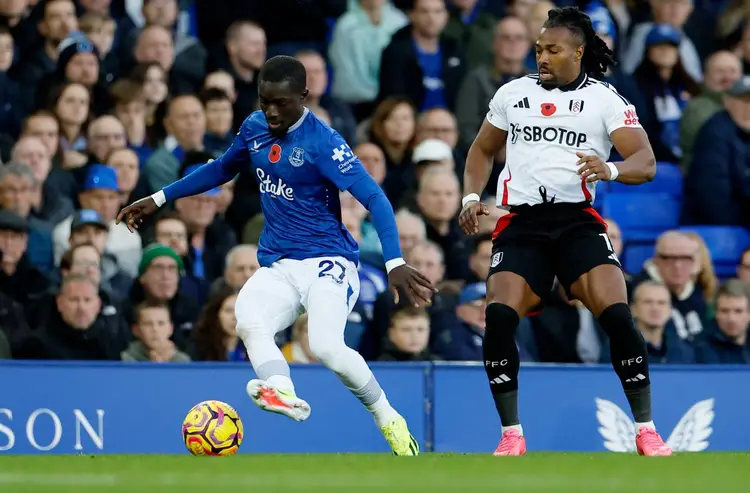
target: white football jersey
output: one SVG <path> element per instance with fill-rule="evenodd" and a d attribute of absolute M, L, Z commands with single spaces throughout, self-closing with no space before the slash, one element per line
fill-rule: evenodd
<path fill-rule="evenodd" d="M 604 161 L 608 160 L 612 147 L 611 134 L 620 127 L 641 128 L 635 108 L 609 84 L 591 78 L 584 74 L 571 84 L 560 88 L 546 89 L 540 85 L 538 75 L 532 74 L 512 81 L 502 86 L 490 101 L 487 119 L 493 126 L 508 132 L 506 146 L 506 165 L 499 177 L 497 199 L 498 206 L 507 206 L 542 203 L 545 195 L 549 201 L 554 197 L 556 202 L 581 202 L 594 200 L 596 183 L 586 183 L 577 173 L 577 152 L 597 155 Z"/>

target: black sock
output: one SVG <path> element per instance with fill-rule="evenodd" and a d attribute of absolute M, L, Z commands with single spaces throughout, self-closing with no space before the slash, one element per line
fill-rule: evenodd
<path fill-rule="evenodd" d="M 519 424 L 517 398 L 518 392 L 518 375 L 520 367 L 520 361 L 515 339 L 515 332 L 520 320 L 515 310 L 506 305 L 498 303 L 489 303 L 486 309 L 486 328 L 483 343 L 483 353 L 485 368 L 495 404 L 503 426 L 510 426 Z"/>
<path fill-rule="evenodd" d="M 647 350 L 645 340 L 634 324 L 630 310 L 626 303 L 618 303 L 610 306 L 603 311 L 599 318 L 599 323 L 610 339 L 610 352 L 613 366 L 621 382 L 630 406 L 635 422 L 640 423 L 652 421 L 651 412 L 650 383 Z"/>

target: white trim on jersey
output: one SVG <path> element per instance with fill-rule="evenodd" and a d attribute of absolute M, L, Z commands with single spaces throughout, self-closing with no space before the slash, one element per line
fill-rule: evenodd
<path fill-rule="evenodd" d="M 586 183 L 577 173 L 578 151 L 588 155 L 594 154 L 607 162 L 612 148 L 611 133 L 622 127 L 641 128 L 635 108 L 609 84 L 584 75 L 566 87 L 549 89 L 544 87 L 536 73 L 509 82 L 501 87 L 490 101 L 486 119 L 494 126 L 507 132 L 506 149 L 506 164 L 498 180 L 498 206 L 505 207 L 524 204 L 537 204 L 554 198 L 556 202 L 571 202 L 594 201 L 596 183 Z"/>

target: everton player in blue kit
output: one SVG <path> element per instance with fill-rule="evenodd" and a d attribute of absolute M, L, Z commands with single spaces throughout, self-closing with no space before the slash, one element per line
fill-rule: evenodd
<path fill-rule="evenodd" d="M 220 157 L 151 196 L 129 205 L 119 213 L 118 222 L 124 219 L 131 230 L 138 227 L 145 216 L 152 214 L 168 201 L 205 192 L 231 180 L 240 172 L 254 173 L 259 184 L 265 223 L 260 240 L 258 257 L 261 267 L 240 291 L 235 307 L 238 334 L 242 337 L 258 378 L 247 384 L 248 394 L 259 407 L 303 422 L 312 412 L 308 403 L 296 396 L 288 365 L 274 340 L 275 334 L 293 324 L 300 314 L 307 312 L 310 348 L 319 361 L 333 371 L 370 412 L 396 455 L 418 455 L 418 446 L 403 418 L 395 411 L 363 358 L 345 345 L 343 336 L 347 318 L 358 296 L 358 246 L 341 222 L 339 190 L 348 190 L 370 211 L 382 245 L 390 284 L 396 298 L 400 287 L 414 305 L 428 304 L 434 289 L 429 281 L 402 260 L 393 210 L 388 200 L 339 134 L 317 118 L 303 104 L 307 94 L 305 68 L 292 57 L 276 56 L 267 61 L 259 74 L 259 95 L 261 110 L 250 115 L 243 124 L 231 147 Z"/>

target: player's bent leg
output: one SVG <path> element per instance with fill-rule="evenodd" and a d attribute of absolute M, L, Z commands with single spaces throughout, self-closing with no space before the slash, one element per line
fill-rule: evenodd
<path fill-rule="evenodd" d="M 310 415 L 310 406 L 303 400 L 297 397 L 291 379 L 289 365 L 274 340 L 275 334 L 293 324 L 300 312 L 300 298 L 296 289 L 271 268 L 264 267 L 259 270 L 245 284 L 238 295 L 235 307 L 238 334 L 243 341 L 248 352 L 248 356 L 258 378 L 247 383 L 246 391 L 256 405 L 265 410 L 285 415 L 297 421 L 305 421 Z"/>
<path fill-rule="evenodd" d="M 512 272 L 496 272 L 487 279 L 488 286 L 485 335 L 483 341 L 483 355 L 485 368 L 493 398 L 502 423 L 502 439 L 493 455 L 508 456 L 524 455 L 526 451 L 526 444 L 518 413 L 518 376 L 520 368 L 520 360 L 515 338 L 515 332 L 521 318 L 541 301 L 523 277 Z"/>
<path fill-rule="evenodd" d="M 329 279 L 321 278 L 313 282 L 309 290 L 306 302 L 308 314 L 308 334 L 310 349 L 317 360 L 335 373 L 345 385 L 373 415 L 376 422 L 395 455 L 418 455 L 419 447 L 417 442 L 410 433 L 405 420 L 390 404 L 383 390 L 365 361 L 360 354 L 347 346 L 344 341 L 344 332 L 347 318 L 354 301 L 347 295 L 348 286 L 340 285 Z"/>
<path fill-rule="evenodd" d="M 570 287 L 569 292 L 582 302 L 594 315 L 610 340 L 610 355 L 614 369 L 620 379 L 634 418 L 636 430 L 636 446 L 639 454 L 652 456 L 671 455 L 672 451 L 664 442 L 656 431 L 652 419 L 650 384 L 647 349 L 644 338 L 635 325 L 628 305 L 625 281 L 621 269 L 614 265 L 598 265 L 581 276 Z"/>

